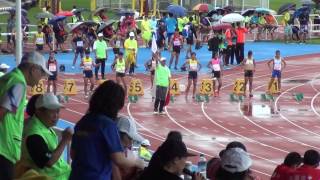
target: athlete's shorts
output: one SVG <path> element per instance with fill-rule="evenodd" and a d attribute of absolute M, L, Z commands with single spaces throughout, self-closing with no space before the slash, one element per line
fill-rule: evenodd
<path fill-rule="evenodd" d="M 253 77 L 253 71 L 251 70 L 245 70 L 244 76 L 247 77 Z"/>
<path fill-rule="evenodd" d="M 125 73 L 116 72 L 116 77 L 125 77 Z"/>
<path fill-rule="evenodd" d="M 52 75 L 48 76 L 48 80 L 50 81 L 54 81 L 57 80 L 57 72 L 52 72 Z"/>
<path fill-rule="evenodd" d="M 76 52 L 74 53 L 79 54 L 82 56 L 83 56 L 84 52 L 84 48 L 82 47 L 79 48 L 79 47 L 76 48 Z"/>
<path fill-rule="evenodd" d="M 279 70 L 273 70 L 272 73 L 272 78 L 278 77 L 276 78 L 281 78 L 281 71 Z"/>
<path fill-rule="evenodd" d="M 83 71 L 83 77 L 86 78 L 92 78 L 93 76 L 93 71 L 91 70 L 87 70 Z"/>
<path fill-rule="evenodd" d="M 179 46 L 173 46 L 173 52 L 180 53 L 180 51 L 181 47 Z"/>
<path fill-rule="evenodd" d="M 214 71 L 213 69 L 212 73 L 212 77 L 216 78 L 220 78 L 221 76 L 221 71 Z"/>
<path fill-rule="evenodd" d="M 189 71 L 188 78 L 189 79 L 197 79 L 197 71 Z"/>
<path fill-rule="evenodd" d="M 36 44 L 36 49 L 39 51 L 43 50 L 43 44 L 39 45 L 41 44 Z"/>

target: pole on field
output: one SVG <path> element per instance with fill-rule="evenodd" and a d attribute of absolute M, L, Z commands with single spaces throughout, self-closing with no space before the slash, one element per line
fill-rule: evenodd
<path fill-rule="evenodd" d="M 22 57 L 22 34 L 21 17 L 21 0 L 16 0 L 16 13 L 15 11 L 16 17 L 16 22 L 15 26 L 16 32 L 16 40 L 15 38 L 16 44 L 16 64 L 19 65 Z"/>
<path fill-rule="evenodd" d="M 217 6 L 217 0 L 215 0 L 214 3 L 214 7 L 216 10 Z"/>

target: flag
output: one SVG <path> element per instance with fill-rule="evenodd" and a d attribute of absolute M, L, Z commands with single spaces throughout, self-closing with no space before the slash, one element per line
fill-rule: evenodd
<path fill-rule="evenodd" d="M 152 41 L 151 49 L 154 54 L 157 52 L 157 46 L 155 34 L 153 34 Z"/>

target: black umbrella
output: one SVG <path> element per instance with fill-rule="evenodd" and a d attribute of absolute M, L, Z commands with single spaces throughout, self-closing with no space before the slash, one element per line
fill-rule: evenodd
<path fill-rule="evenodd" d="M 255 9 L 248 9 L 244 11 L 240 14 L 243 16 L 251 16 L 253 13 L 254 15 Z"/>
<path fill-rule="evenodd" d="M 107 7 L 99 7 L 101 8 L 97 8 L 94 12 L 93 10 L 93 14 L 96 14 L 100 12 L 101 11 L 103 11 L 109 8 Z"/>
<path fill-rule="evenodd" d="M 211 10 L 207 15 L 207 17 L 210 17 L 214 14 L 218 14 L 219 11 L 221 15 L 225 13 L 224 12 L 225 10 L 221 8 L 216 8 L 218 9 Z"/>
<path fill-rule="evenodd" d="M 91 11 L 87 8 L 79 8 L 75 9 L 74 11 L 72 11 L 74 14 L 84 12 L 85 11 L 89 12 Z"/>
<path fill-rule="evenodd" d="M 295 9 L 296 5 L 295 3 L 285 3 L 287 4 L 283 4 L 278 10 L 278 14 L 282 14 L 287 11 L 293 9 Z"/>
<path fill-rule="evenodd" d="M 106 27 L 110 26 L 117 21 L 111 20 L 106 21 L 108 22 L 103 23 L 100 25 L 98 30 L 97 33 L 99 33 L 105 29 Z"/>

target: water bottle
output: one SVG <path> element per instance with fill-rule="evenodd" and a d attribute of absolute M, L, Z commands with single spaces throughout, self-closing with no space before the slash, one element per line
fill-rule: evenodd
<path fill-rule="evenodd" d="M 207 161 L 204 155 L 205 154 L 200 154 L 198 164 L 198 172 L 201 173 L 205 178 L 206 176 L 206 171 Z"/>

